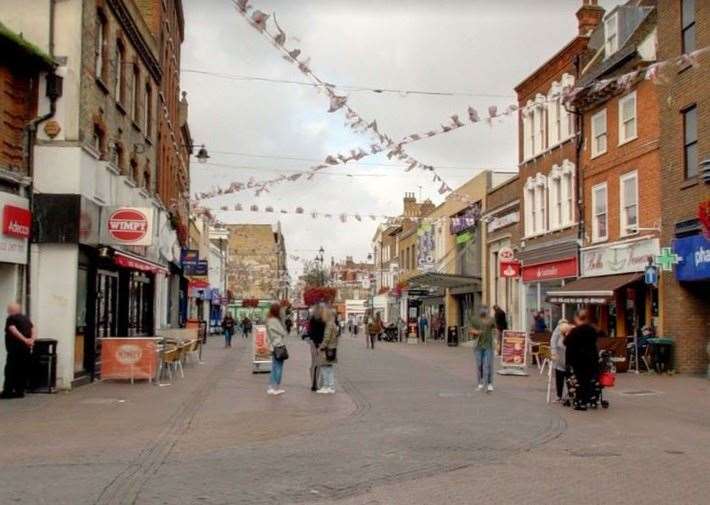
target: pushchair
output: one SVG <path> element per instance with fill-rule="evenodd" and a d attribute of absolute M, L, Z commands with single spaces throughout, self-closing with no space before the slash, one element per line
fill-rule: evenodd
<path fill-rule="evenodd" d="M 600 404 L 603 409 L 609 408 L 610 404 L 608 400 L 604 397 L 603 389 L 613 387 L 615 383 L 616 369 L 614 363 L 611 358 L 611 352 L 607 350 L 601 350 L 599 353 L 598 372 L 591 377 L 586 405 L 582 405 L 581 400 L 576 397 L 580 387 L 579 380 L 572 369 L 567 378 L 568 399 L 564 403 L 565 406 L 580 406 L 593 408 L 597 409 Z"/>

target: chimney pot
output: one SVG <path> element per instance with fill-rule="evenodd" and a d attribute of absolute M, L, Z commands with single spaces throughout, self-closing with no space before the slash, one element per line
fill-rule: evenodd
<path fill-rule="evenodd" d="M 578 21 L 578 30 L 579 36 L 588 36 L 600 23 L 603 18 L 605 12 L 604 8 L 598 5 L 597 0 L 583 0 L 582 5 L 576 14 Z"/>

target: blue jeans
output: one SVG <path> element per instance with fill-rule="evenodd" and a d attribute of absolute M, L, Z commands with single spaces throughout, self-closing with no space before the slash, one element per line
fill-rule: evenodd
<path fill-rule="evenodd" d="M 478 383 L 480 385 L 492 384 L 493 370 L 493 349 L 479 348 L 475 347 L 474 350 L 474 354 L 476 361 L 476 367 Z"/>
<path fill-rule="evenodd" d="M 232 339 L 233 333 L 233 329 L 225 329 L 224 332 L 225 343 L 227 346 L 231 346 Z"/>
<path fill-rule="evenodd" d="M 325 365 L 320 367 L 321 375 L 321 383 L 323 388 L 335 389 L 335 373 L 333 365 Z"/>
<path fill-rule="evenodd" d="M 270 386 L 278 386 L 281 384 L 283 372 L 284 361 L 280 360 L 277 360 L 272 357 L 272 362 L 270 380 Z"/>

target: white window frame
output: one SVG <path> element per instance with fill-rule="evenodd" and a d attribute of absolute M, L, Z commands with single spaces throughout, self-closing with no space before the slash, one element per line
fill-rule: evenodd
<path fill-rule="evenodd" d="M 638 173 L 636 169 L 620 176 L 619 189 L 620 215 L 620 237 L 634 235 L 639 233 L 640 205 L 640 200 L 638 178 Z M 627 203 L 625 200 L 625 195 L 624 186 L 626 181 L 632 179 L 635 181 L 635 192 L 636 200 L 635 204 L 636 208 L 636 216 L 635 231 L 629 231 L 629 225 L 627 221 L 627 216 L 625 211 L 627 207 Z"/>
<path fill-rule="evenodd" d="M 605 55 L 605 59 L 617 52 L 619 48 L 619 33 L 618 14 L 616 11 L 604 20 L 604 33 Z M 613 34 L 614 38 L 612 43 L 609 34 L 609 27 L 613 26 Z"/>
<path fill-rule="evenodd" d="M 534 140 L 533 149 L 533 153 L 536 155 L 546 151 L 546 124 L 545 109 L 546 97 L 540 93 L 536 97 L 534 109 L 534 118 L 535 118 L 533 126 L 534 133 L 533 142 Z"/>
<path fill-rule="evenodd" d="M 533 125 L 534 109 L 532 101 L 528 101 L 527 105 L 523 110 L 523 156 L 525 160 L 531 159 L 534 155 L 534 129 Z"/>
<path fill-rule="evenodd" d="M 547 108 L 548 112 L 547 116 L 548 126 L 547 124 L 548 147 L 556 146 L 563 138 L 562 131 L 562 112 L 563 114 L 561 87 L 559 83 L 553 82 L 552 86 L 547 98 L 548 104 Z"/>
<path fill-rule="evenodd" d="M 607 110 L 605 108 L 592 115 L 591 120 L 591 133 L 592 131 L 591 140 L 592 143 L 591 148 L 591 158 L 595 158 L 607 152 L 608 148 L 608 137 Z M 597 131 L 595 126 L 597 118 L 603 116 L 604 132 Z M 597 150 L 597 141 L 603 134 L 605 138 L 605 143 L 604 150 Z"/>
<path fill-rule="evenodd" d="M 591 197 L 592 205 L 591 209 L 592 217 L 592 242 L 602 242 L 608 240 L 609 228 L 608 229 L 609 221 L 608 192 L 608 187 L 607 182 L 604 182 L 591 187 Z M 605 227 L 606 234 L 602 237 L 599 233 L 597 216 L 601 214 L 597 214 L 597 192 L 603 188 L 604 189 Z"/>
<path fill-rule="evenodd" d="M 637 102 L 636 90 L 618 99 L 619 135 L 619 141 L 618 145 L 622 145 L 636 139 L 638 136 L 638 125 Z M 633 99 L 633 117 L 624 122 L 623 114 L 624 104 Z M 625 128 L 626 122 L 630 122 L 634 121 L 634 135 L 630 137 L 625 137 Z"/>
<path fill-rule="evenodd" d="M 576 179 L 575 174 L 575 165 L 568 160 L 563 160 L 562 177 L 562 191 L 563 203 L 561 207 L 562 211 L 562 215 L 561 222 L 563 227 L 572 225 L 576 222 L 574 214 L 575 210 Z"/>
<path fill-rule="evenodd" d="M 537 213 L 535 219 L 535 230 L 536 234 L 541 234 L 547 231 L 547 193 L 546 195 L 547 187 L 547 178 L 538 172 L 535 183 L 535 199 L 537 203 L 536 207 Z"/>
<path fill-rule="evenodd" d="M 529 177 L 526 182 L 524 189 L 524 205 L 525 217 L 524 221 L 525 235 L 527 237 L 535 235 L 535 185 L 533 177 Z"/>
<path fill-rule="evenodd" d="M 575 118 L 574 114 L 568 111 L 564 103 L 561 102 L 561 111 L 562 117 L 560 121 L 560 126 L 561 130 L 560 137 L 560 141 L 564 141 L 575 135 Z M 564 73 L 561 81 L 562 93 L 573 88 L 575 81 L 573 74 Z"/>
<path fill-rule="evenodd" d="M 563 224 L 562 218 L 563 214 L 563 208 L 562 210 L 563 201 L 562 170 L 560 166 L 554 165 L 548 178 L 549 184 L 548 194 L 549 204 L 549 230 L 554 230 L 562 228 Z"/>

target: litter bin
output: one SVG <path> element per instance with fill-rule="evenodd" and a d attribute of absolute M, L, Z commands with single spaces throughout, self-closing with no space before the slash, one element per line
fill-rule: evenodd
<path fill-rule="evenodd" d="M 650 348 L 651 360 L 651 367 L 658 373 L 668 372 L 672 367 L 672 352 L 673 340 L 669 338 L 658 337 L 646 339 Z"/>
<path fill-rule="evenodd" d="M 458 346 L 459 340 L 459 331 L 458 326 L 449 326 L 447 330 L 447 346 Z"/>
<path fill-rule="evenodd" d="M 53 393 L 56 388 L 57 345 L 57 339 L 42 338 L 35 341 L 31 355 L 29 381 L 29 390 L 33 392 Z"/>

